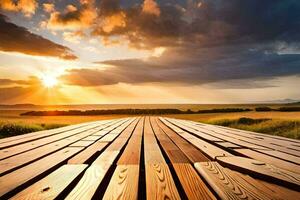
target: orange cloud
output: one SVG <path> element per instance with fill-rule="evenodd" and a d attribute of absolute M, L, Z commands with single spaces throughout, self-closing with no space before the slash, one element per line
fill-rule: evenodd
<path fill-rule="evenodd" d="M 50 14 L 50 18 L 47 23 L 47 28 L 57 30 L 62 30 L 67 29 L 72 30 L 76 30 L 90 27 L 94 21 L 97 15 L 96 11 L 91 2 L 83 1 L 81 1 L 82 5 L 78 8 L 73 5 L 68 5 L 63 13 L 56 11 L 55 11 Z"/>
<path fill-rule="evenodd" d="M 104 32 L 108 33 L 112 32 L 115 28 L 121 27 L 125 27 L 126 25 L 126 20 L 125 22 L 126 16 L 124 12 L 120 12 L 113 15 L 106 17 L 102 22 L 100 26 Z"/>
<path fill-rule="evenodd" d="M 4 10 L 17 12 L 21 12 L 25 14 L 25 16 L 29 17 L 33 15 L 34 14 L 37 7 L 38 7 L 38 2 L 37 4 L 36 0 L 21 0 L 17 1 L 11 0 L 0 0 L 0 8 Z"/>
<path fill-rule="evenodd" d="M 54 5 L 55 4 L 48 3 L 44 3 L 43 6 L 44 11 L 48 13 L 50 13 L 54 11 L 55 10 Z"/>
<path fill-rule="evenodd" d="M 160 9 L 158 5 L 155 0 L 145 0 L 143 4 L 142 11 L 145 13 L 154 15 L 159 16 L 160 14 Z"/>

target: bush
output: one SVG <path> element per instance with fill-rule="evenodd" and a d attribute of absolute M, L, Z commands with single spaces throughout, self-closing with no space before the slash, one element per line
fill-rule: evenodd
<path fill-rule="evenodd" d="M 65 124 L 31 124 L 17 123 L 1 122 L 0 125 L 0 138 L 8 137 L 13 136 L 24 134 L 32 132 L 40 131 L 45 130 L 62 127 L 63 126 L 65 126 Z"/>
<path fill-rule="evenodd" d="M 264 119 L 266 118 L 259 119 L 255 119 L 243 117 L 244 118 L 239 118 L 237 121 L 238 124 L 243 124 L 248 125 L 257 124 L 265 121 L 272 120 L 270 119 Z"/>
<path fill-rule="evenodd" d="M 124 109 L 102 110 L 89 110 L 83 111 L 79 110 L 59 111 L 32 111 L 26 112 L 21 114 L 21 116 L 73 116 L 102 115 L 110 115 L 114 114 L 129 115 L 152 115 L 173 114 L 186 114 L 207 113 L 223 113 L 240 112 L 244 112 L 251 111 L 251 109 L 235 108 L 225 108 L 221 109 L 217 109 L 205 110 L 193 111 L 189 109 L 185 111 L 177 109 Z"/>
<path fill-rule="evenodd" d="M 258 112 L 266 112 L 271 111 L 273 110 L 269 107 L 258 107 L 254 109 Z"/>
<path fill-rule="evenodd" d="M 300 111 L 300 107 L 281 107 L 277 110 L 283 112 L 294 112 L 297 111 L 295 112 Z"/>

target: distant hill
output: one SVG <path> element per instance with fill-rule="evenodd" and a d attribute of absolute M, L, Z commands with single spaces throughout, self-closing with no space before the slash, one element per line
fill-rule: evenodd
<path fill-rule="evenodd" d="M 290 99 L 288 98 L 286 99 L 281 99 L 268 101 L 264 101 L 264 103 L 273 104 L 291 104 L 296 103 L 298 102 L 299 104 L 300 100 L 298 99 L 299 100 L 294 99 Z"/>
<path fill-rule="evenodd" d="M 287 104 L 289 105 L 300 105 L 300 101 L 297 102 L 289 103 Z"/>

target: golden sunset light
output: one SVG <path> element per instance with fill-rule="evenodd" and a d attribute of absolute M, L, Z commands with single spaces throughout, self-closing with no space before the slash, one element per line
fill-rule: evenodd
<path fill-rule="evenodd" d="M 0 0 L 0 199 L 70 199 L 153 200 L 168 199 L 215 200 L 219 199 L 296 200 L 300 195 L 300 0 Z"/>
<path fill-rule="evenodd" d="M 56 86 L 57 84 L 58 86 L 58 82 L 57 78 L 48 74 L 47 75 L 43 75 L 41 78 L 41 79 L 43 86 L 45 86 L 47 88 L 52 88 Z"/>
<path fill-rule="evenodd" d="M 229 12 L 223 3 L 215 3 L 198 0 L 181 0 L 171 6 L 168 1 L 145 0 L 140 2 L 130 1 L 125 2 L 104 0 L 70 1 L 61 2 L 41 0 L 16 1 L 2 0 L 0 4 L 0 61 L 0 78 L 6 83 L 0 85 L 0 91 L 10 90 L 0 97 L 0 103 L 43 103 L 43 97 L 18 101 L 18 96 L 33 96 L 27 93 L 34 93 L 32 84 L 19 84 L 31 77 L 38 77 L 41 81 L 42 86 L 49 89 L 72 86 L 85 93 L 89 91 L 91 96 L 105 90 L 107 102 L 100 103 L 121 103 L 125 102 L 136 103 L 148 102 L 155 103 L 181 103 L 183 99 L 187 103 L 247 103 L 279 101 L 286 99 L 298 100 L 300 94 L 296 86 L 300 83 L 298 61 L 299 52 L 297 36 L 292 35 L 298 30 L 290 30 L 299 18 L 280 18 L 282 24 L 290 24 L 291 28 L 275 24 L 277 15 L 270 19 L 266 17 L 263 11 L 257 16 L 260 24 L 253 23 L 251 14 L 244 14 L 237 22 L 229 13 L 235 14 L 238 10 L 233 2 L 228 4 Z M 151 99 L 146 99 L 121 87 L 122 83 L 141 89 L 149 87 L 159 89 L 164 94 Z M 79 103 L 77 98 L 70 97 L 67 102 Z M 263 8 L 270 9 L 268 4 L 263 3 Z M 244 93 L 254 94 L 245 98 Z M 91 103 L 91 99 L 86 99 L 86 103 Z M 111 92 L 118 88 L 119 93 Z M 264 29 L 269 30 L 268 34 L 264 33 Z M 93 103 L 99 103 L 96 97 Z M 174 99 L 173 95 L 181 97 Z M 205 95 L 199 91 L 206 91 Z M 185 93 L 179 93 L 182 89 Z M 119 94 L 129 94 L 129 96 Z"/>

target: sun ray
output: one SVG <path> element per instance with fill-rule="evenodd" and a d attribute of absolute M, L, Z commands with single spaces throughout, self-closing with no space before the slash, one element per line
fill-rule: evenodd
<path fill-rule="evenodd" d="M 48 74 L 44 75 L 41 77 L 41 81 L 44 87 L 48 88 L 52 88 L 58 85 L 58 82 L 57 77 L 50 75 L 51 74 Z"/>

